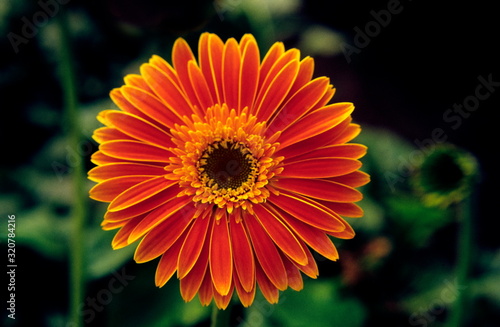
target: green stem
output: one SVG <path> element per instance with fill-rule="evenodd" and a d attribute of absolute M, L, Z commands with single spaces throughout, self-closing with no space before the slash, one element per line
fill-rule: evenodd
<path fill-rule="evenodd" d="M 229 303 L 228 307 L 224 310 L 219 309 L 214 302 L 213 306 L 211 318 L 211 327 L 226 327 L 230 326 L 230 317 L 232 305 Z"/>
<path fill-rule="evenodd" d="M 459 215 L 459 226 L 457 252 L 456 277 L 457 293 L 457 297 L 453 305 L 450 320 L 450 327 L 459 327 L 464 324 L 465 314 L 467 311 L 467 291 L 469 287 L 469 274 L 472 260 L 473 234 L 473 194 L 464 200 L 458 207 Z"/>
<path fill-rule="evenodd" d="M 84 163 L 82 157 L 78 154 L 71 163 L 71 169 L 73 181 L 73 189 L 74 205 L 72 209 L 72 228 L 69 241 L 70 243 L 70 283 L 69 287 L 70 293 L 70 319 L 72 326 L 77 327 L 82 326 L 80 310 L 80 306 L 83 302 L 85 281 L 84 283 L 83 262 L 84 253 L 83 244 L 83 232 L 86 214 L 85 199 L 83 192 L 84 188 L 83 180 L 84 174 Z M 59 56 L 60 60 L 60 75 L 64 98 L 64 116 L 63 127 L 67 128 L 66 132 L 68 139 L 69 147 L 78 153 L 78 150 L 81 144 L 79 124 L 78 125 L 77 97 L 74 68 L 71 50 L 68 19 L 65 13 L 65 8 L 61 8 L 57 21 L 60 32 Z"/>

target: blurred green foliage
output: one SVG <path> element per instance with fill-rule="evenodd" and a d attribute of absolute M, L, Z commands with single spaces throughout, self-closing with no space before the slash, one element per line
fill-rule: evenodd
<path fill-rule="evenodd" d="M 131 1 L 110 1 L 73 1 L 67 5 L 71 21 L 79 88 L 80 108 L 81 148 L 68 147 L 61 121 L 61 103 L 56 66 L 54 23 L 50 17 L 27 42 L 19 44 L 19 53 L 13 54 L 11 40 L 4 38 L 1 45 L 9 64 L 2 64 L 0 84 L 10 102 L 2 107 L 8 113 L 2 124 L 4 148 L 10 159 L 1 166 L 0 206 L 3 215 L 16 214 L 16 246 L 20 272 L 18 279 L 18 320 L 13 322 L 2 314 L 2 326 L 45 326 L 66 327 L 68 288 L 68 252 L 71 221 L 71 176 L 75 156 L 83 156 L 91 169 L 89 158 L 96 148 L 90 134 L 100 124 L 94 119 L 98 111 L 115 106 L 108 100 L 108 91 L 122 84 L 121 79 L 125 74 L 138 71 L 138 66 L 154 53 L 168 58 L 173 40 L 182 35 L 190 42 L 196 41 L 201 30 L 218 32 L 223 38 L 253 32 L 265 49 L 275 41 L 284 39 L 299 47 L 304 54 L 328 58 L 338 56 L 345 36 L 337 30 L 302 17 L 300 0 L 262 1 L 252 0 L 188 1 L 156 7 Z M 236 326 L 335 326 L 358 327 L 382 324 L 390 326 L 444 326 L 458 292 L 466 289 L 470 296 L 468 322 L 470 326 L 495 326 L 494 320 L 500 318 L 500 251 L 489 248 L 475 248 L 473 278 L 467 285 L 456 285 L 454 275 L 457 217 L 456 207 L 443 208 L 426 205 L 410 182 L 424 153 L 395 132 L 363 123 L 363 133 L 354 141 L 367 145 L 370 152 L 363 160 L 364 168 L 372 177 L 372 183 L 362 188 L 365 198 L 359 203 L 366 213 L 362 219 L 348 219 L 358 234 L 354 240 L 337 241 L 341 260 L 332 263 L 317 255 L 321 276 L 316 280 L 305 279 L 304 291 L 283 291 L 279 305 L 269 305 L 259 293 L 253 306 L 245 310 L 236 303 L 232 308 L 231 318 Z M 174 278 L 161 289 L 154 287 L 155 262 L 138 265 L 132 261 L 134 245 L 113 252 L 110 245 L 114 232 L 101 231 L 100 224 L 106 205 L 87 200 L 89 214 L 85 230 L 86 297 L 82 301 L 82 317 L 88 326 L 209 326 L 211 309 L 200 306 L 197 300 L 185 304 L 180 297 L 178 283 Z M 22 33 L 24 17 L 29 20 L 43 9 L 35 2 L 2 1 L 0 7 L 0 34 Z M 7 227 L 3 216 L 0 225 L 0 238 L 4 249 L 7 237 Z M 14 98 L 6 94 L 22 88 L 26 96 Z M 125 274 L 131 278 L 113 288 L 120 274 Z M 24 130 L 13 134 L 11 120 Z M 94 184 L 84 181 L 87 191 Z"/>

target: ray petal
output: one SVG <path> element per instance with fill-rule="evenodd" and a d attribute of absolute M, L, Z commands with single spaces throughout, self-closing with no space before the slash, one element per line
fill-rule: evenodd
<path fill-rule="evenodd" d="M 182 246 L 181 252 L 178 259 L 178 278 L 182 279 L 186 276 L 193 267 L 198 259 L 205 241 L 206 236 L 209 234 L 209 224 L 212 218 L 208 217 L 198 217 L 194 222 L 187 235 Z"/>
<path fill-rule="evenodd" d="M 254 256 L 250 241 L 242 222 L 237 222 L 233 219 L 230 220 L 230 232 L 234 256 L 235 269 L 242 286 L 245 291 L 249 292 L 254 288 L 255 282 L 255 265 Z"/>
<path fill-rule="evenodd" d="M 137 176 L 125 176 L 115 177 L 102 182 L 95 185 L 89 192 L 89 194 L 92 199 L 104 202 L 110 202 L 117 196 L 128 189 L 136 185 L 148 180 L 152 178 L 151 176 L 145 176 L 139 175 Z"/>
<path fill-rule="evenodd" d="M 358 191 L 351 187 L 338 183 L 326 180 L 318 179 L 301 179 L 299 180 L 291 178 L 282 178 L 273 184 L 274 187 L 318 199 L 336 202 L 356 202 L 362 200 L 362 194 Z"/>
<path fill-rule="evenodd" d="M 100 151 L 105 154 L 112 157 L 126 160 L 150 162 L 162 162 L 167 163 L 169 157 L 173 157 L 173 154 L 168 150 L 138 141 L 128 140 L 117 140 L 103 143 L 99 146 Z"/>
<path fill-rule="evenodd" d="M 233 266 L 233 256 L 229 232 L 228 222 L 225 215 L 220 219 L 213 223 L 210 245 L 210 270 L 214 286 L 217 292 L 222 295 L 227 295 L 230 290 L 232 282 Z M 225 208 L 223 212 L 227 212 Z"/>

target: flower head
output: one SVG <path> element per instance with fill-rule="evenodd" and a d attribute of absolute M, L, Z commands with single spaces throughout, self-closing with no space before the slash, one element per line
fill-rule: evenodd
<path fill-rule="evenodd" d="M 102 225 L 105 230 L 119 229 L 112 242 L 113 248 L 118 249 L 140 240 L 133 258 L 140 264 L 160 257 L 156 273 L 156 284 L 161 287 L 176 273 L 183 299 L 190 302 L 198 293 L 201 304 L 208 305 L 213 299 L 219 308 L 225 308 L 235 291 L 243 305 L 248 306 L 253 302 L 257 286 L 269 302 L 277 303 L 280 291 L 289 288 L 300 290 L 303 286 L 301 273 L 316 279 L 319 271 L 310 249 L 331 260 L 338 260 L 338 254 L 330 236 L 346 239 L 354 237 L 354 231 L 342 217 L 361 217 L 363 212 L 354 202 L 361 200 L 361 193 L 354 189 L 369 182 L 368 175 L 358 170 L 362 166 L 358 159 L 366 153 L 366 146 L 349 143 L 360 131 L 360 126 L 351 123 L 352 103 L 328 104 L 335 91 L 326 76 L 312 79 L 314 64 L 310 57 L 301 59 L 298 49 L 285 50 L 282 43 L 275 43 L 261 61 L 257 43 L 251 35 L 246 35 L 238 42 L 232 38 L 224 42 L 217 35 L 205 33 L 200 37 L 197 60 L 186 41 L 179 39 L 174 44 L 171 64 L 156 55 L 140 67 L 140 75 L 126 75 L 124 86 L 111 91 L 111 98 L 121 110 L 103 110 L 97 118 L 106 126 L 96 130 L 93 137 L 101 145 L 91 160 L 98 166 L 89 171 L 89 178 L 98 183 L 89 191 L 92 199 L 109 203 Z"/>

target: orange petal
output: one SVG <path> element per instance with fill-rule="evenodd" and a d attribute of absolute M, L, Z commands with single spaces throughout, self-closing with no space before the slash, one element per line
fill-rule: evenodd
<path fill-rule="evenodd" d="M 212 107 L 215 103 L 213 99 L 205 77 L 201 71 L 201 69 L 197 66 L 195 62 L 192 61 L 188 63 L 188 72 L 192 87 L 193 87 L 196 97 L 198 101 L 197 102 L 202 110 L 206 110 L 208 108 Z"/>
<path fill-rule="evenodd" d="M 170 217 L 174 214 L 179 211 L 180 215 L 178 219 L 191 220 L 191 206 L 188 205 L 191 200 L 187 197 L 177 197 L 175 192 L 177 192 L 176 188 L 171 188 L 161 193 L 163 204 L 148 214 L 138 225 L 130 235 L 128 241 L 131 243 L 135 241 L 162 222 Z M 143 202 L 149 201 L 147 199 Z"/>
<path fill-rule="evenodd" d="M 189 225 L 192 219 L 186 219 L 186 212 L 177 212 L 168 219 L 165 220 L 149 232 L 141 241 L 137 247 L 134 256 L 134 260 L 138 263 L 143 263 L 155 259 L 169 249 L 182 234 Z M 194 212 L 194 206 L 190 209 L 193 214 Z"/>
<path fill-rule="evenodd" d="M 247 291 L 242 285 L 240 281 L 238 276 L 236 275 L 233 280 L 234 280 L 234 285 L 239 298 L 241 303 L 244 307 L 249 307 L 253 302 L 255 297 L 256 291 L 255 283 L 254 283 L 252 288 L 251 289 Z"/>
<path fill-rule="evenodd" d="M 293 261 L 292 262 L 298 269 L 311 278 L 316 279 L 319 274 L 319 272 L 317 264 L 315 259 L 309 250 L 304 243 L 304 248 L 306 249 L 306 253 L 308 257 L 308 261 L 307 265 L 302 266 Z"/>
<path fill-rule="evenodd" d="M 331 178 L 330 180 L 347 185 L 351 186 L 352 187 L 359 187 L 365 185 L 370 181 L 370 177 L 367 173 L 360 171 L 354 171 L 354 172 L 344 175 Z"/>
<path fill-rule="evenodd" d="M 160 124 L 169 128 L 173 128 L 177 122 L 177 124 L 182 124 L 182 120 L 157 97 L 151 93 L 139 88 L 130 86 L 122 86 L 121 89 L 123 96 L 131 103 L 152 120 L 156 121 L 156 125 Z"/>
<path fill-rule="evenodd" d="M 123 176 L 121 177 L 115 177 L 99 183 L 94 186 L 89 192 L 89 196 L 93 199 L 99 201 L 106 202 L 110 202 L 114 200 L 118 195 L 137 184 L 151 179 L 151 176 Z"/>
<path fill-rule="evenodd" d="M 255 103 L 255 111 L 261 121 L 267 121 L 274 113 L 287 95 L 296 77 L 299 67 L 299 63 L 297 60 L 293 60 L 283 67 L 274 77 L 267 86 L 266 83 L 260 90 Z"/>
<path fill-rule="evenodd" d="M 309 57 L 306 57 L 300 61 L 300 67 L 295 82 L 290 91 L 290 95 L 294 94 L 306 84 L 311 81 L 312 78 L 314 73 L 314 62 L 313 58 Z"/>
<path fill-rule="evenodd" d="M 307 264 L 307 257 L 303 249 L 293 233 L 290 230 L 281 220 L 264 206 L 259 205 L 254 207 L 255 216 L 267 233 L 278 247 L 292 259 L 301 265 Z"/>
<path fill-rule="evenodd" d="M 367 148 L 366 146 L 358 144 L 342 144 L 338 145 L 332 145 L 325 147 L 320 148 L 303 155 L 299 156 L 293 158 L 293 160 L 288 160 L 288 162 L 301 160 L 313 158 L 322 158 L 320 157 L 329 158 L 347 158 L 358 159 L 362 157 L 366 154 Z"/>
<path fill-rule="evenodd" d="M 240 78 L 239 79 L 240 71 L 241 55 L 239 50 L 239 46 L 234 38 L 231 38 L 226 41 L 224 48 L 222 60 L 223 61 L 222 72 L 222 80 L 224 99 L 224 103 L 231 109 L 238 109 L 239 98 Z"/>
<path fill-rule="evenodd" d="M 140 216 L 135 217 L 127 221 L 126 222 L 124 226 L 116 233 L 112 241 L 112 247 L 114 250 L 122 248 L 130 244 L 128 241 L 128 238 L 130 234 L 134 229 L 140 222 L 144 217 L 144 215 L 140 215 Z"/>
<path fill-rule="evenodd" d="M 258 86 L 260 67 L 260 60 L 259 49 L 253 36 L 246 34 L 242 39 L 240 44 L 242 51 L 240 80 L 239 82 L 240 86 L 239 93 L 239 104 L 238 108 L 241 109 L 247 107 L 252 109 Z"/>
<path fill-rule="evenodd" d="M 108 141 L 119 140 L 133 140 L 133 138 L 125 134 L 114 128 L 108 127 L 103 127 L 96 129 L 93 133 L 92 138 L 98 143 L 103 143 Z"/>
<path fill-rule="evenodd" d="M 284 264 L 287 274 L 288 285 L 295 291 L 299 291 L 303 289 L 303 280 L 300 271 L 293 263 L 289 258 L 283 256 L 282 260 Z"/>
<path fill-rule="evenodd" d="M 231 286 L 233 270 L 233 257 L 230 239 L 227 219 L 225 215 L 220 219 L 213 223 L 210 245 L 210 270 L 214 286 L 217 292 L 222 295 L 228 295 Z"/>
<path fill-rule="evenodd" d="M 276 155 L 283 156 L 286 158 L 290 158 L 307 153 L 314 150 L 328 145 L 329 144 L 333 144 L 332 139 L 337 138 L 340 133 L 347 128 L 352 119 L 350 116 L 336 126 L 324 132 L 310 138 L 300 141 L 289 146 L 285 148 L 280 147 L 276 153 Z"/>
<path fill-rule="evenodd" d="M 357 205 L 353 203 L 339 203 L 322 201 L 318 201 L 318 202 L 339 215 L 347 217 L 357 218 L 358 217 L 362 217 L 364 214 L 363 210 Z"/>
<path fill-rule="evenodd" d="M 115 104 L 121 109 L 126 112 L 139 116 L 143 118 L 147 118 L 140 110 L 126 99 L 122 93 L 122 90 L 119 88 L 114 88 L 110 93 L 110 97 Z"/>
<path fill-rule="evenodd" d="M 249 292 L 255 287 L 255 264 L 253 252 L 251 246 L 251 244 L 242 222 L 236 222 L 235 219 L 230 219 L 230 232 L 234 256 L 235 269 L 242 286 L 245 291 Z"/>
<path fill-rule="evenodd" d="M 256 267 L 256 279 L 262 294 L 269 303 L 274 304 L 278 303 L 279 297 L 279 291 L 277 287 L 270 281 L 269 277 L 258 264 Z M 285 277 L 286 280 L 286 275 Z M 286 274 L 286 270 L 285 273 Z"/>
<path fill-rule="evenodd" d="M 326 180 L 316 179 L 300 179 L 300 180 L 289 178 L 283 178 L 273 183 L 274 187 L 318 199 L 335 202 L 356 202 L 362 200 L 362 193 L 348 186 L 338 183 Z"/>
<path fill-rule="evenodd" d="M 150 93 L 152 92 L 152 91 L 147 84 L 142 76 L 138 74 L 129 74 L 124 77 L 124 81 L 126 85 L 138 88 Z M 140 107 L 137 109 L 141 110 Z"/>
<path fill-rule="evenodd" d="M 203 306 L 207 306 L 211 303 L 213 296 L 214 291 L 210 274 L 207 269 L 204 278 L 198 292 L 198 295 L 200 302 Z"/>
<path fill-rule="evenodd" d="M 303 222 L 297 219 L 283 211 L 279 210 L 278 212 L 280 216 L 286 223 L 299 237 L 302 240 L 314 250 L 330 260 L 334 261 L 338 259 L 338 254 L 337 250 L 334 245 L 330 239 L 325 233 L 324 231 Z"/>
<path fill-rule="evenodd" d="M 164 175 L 165 171 L 163 167 L 138 163 L 124 162 L 114 163 L 106 164 L 95 167 L 88 172 L 88 178 L 93 181 L 99 182 L 108 179 L 117 177 L 130 176 L 155 176 Z"/>
<path fill-rule="evenodd" d="M 351 226 L 346 222 L 344 221 L 345 228 L 343 231 L 339 232 L 327 232 L 328 234 L 333 236 L 337 238 L 344 239 L 350 239 L 354 238 L 355 234 L 355 232 Z"/>
<path fill-rule="evenodd" d="M 222 103 L 223 98 L 222 91 L 222 57 L 224 44 L 218 36 L 214 34 L 205 33 L 200 37 L 199 48 L 199 61 L 201 70 L 204 76 L 213 98 L 218 103 Z"/>
<path fill-rule="evenodd" d="M 117 111 L 108 111 L 106 114 L 106 119 L 116 128 L 122 132 L 138 140 L 167 149 L 176 145 L 170 140 L 172 136 L 154 125 L 147 122 L 147 121 L 128 113 Z"/>
<path fill-rule="evenodd" d="M 324 132 L 332 128 L 340 123 L 348 117 L 354 109 L 354 106 L 350 103 L 336 103 L 317 110 L 305 116 L 289 127 L 281 134 L 280 139 L 281 148 L 284 148 L 294 143 L 314 136 Z"/>
<path fill-rule="evenodd" d="M 280 193 L 280 195 L 268 198 L 269 202 L 298 219 L 307 224 L 326 231 L 338 232 L 344 230 L 345 227 L 341 220 L 341 218 L 319 207 L 312 201 L 298 195 L 293 196 L 285 193 Z"/>
<path fill-rule="evenodd" d="M 91 162 L 97 165 L 102 165 L 115 163 L 119 163 L 124 162 L 122 159 L 114 158 L 104 154 L 100 151 L 96 151 L 96 152 L 92 154 L 91 158 Z"/>
<path fill-rule="evenodd" d="M 195 220 L 186 237 L 182 246 L 181 252 L 178 259 L 178 278 L 181 279 L 185 277 L 193 267 L 198 259 L 202 249 L 205 239 L 208 234 L 209 224 L 212 219 L 209 217 L 199 217 L 195 219 Z"/>
<path fill-rule="evenodd" d="M 296 121 L 309 111 L 321 98 L 325 92 L 329 84 L 329 79 L 325 77 L 314 79 L 305 85 L 299 90 L 285 103 L 280 111 L 273 117 L 271 122 L 268 126 L 266 133 L 269 136 L 279 131 L 283 131 L 290 125 Z"/>
<path fill-rule="evenodd" d="M 155 277 L 155 284 L 159 287 L 163 287 L 166 283 L 172 277 L 175 272 L 177 268 L 177 260 L 182 244 L 182 235 L 161 257 L 156 270 Z"/>
<path fill-rule="evenodd" d="M 148 84 L 154 92 L 172 112 L 182 119 L 184 115 L 189 117 L 194 113 L 190 103 L 187 99 L 186 96 L 180 86 L 171 78 L 157 67 L 149 64 L 143 64 L 140 69 L 142 74 Z"/>
<path fill-rule="evenodd" d="M 140 205 L 136 205 L 116 212 L 112 212 L 108 211 L 105 213 L 104 218 L 107 221 L 119 221 L 127 219 L 146 213 L 155 209 L 177 197 L 177 194 L 181 191 L 177 186 L 173 186 L 141 202 Z"/>
<path fill-rule="evenodd" d="M 214 298 L 214 301 L 216 305 L 219 309 L 225 310 L 229 304 L 230 301 L 232 297 L 234 290 L 234 286 L 232 283 L 229 291 L 227 295 L 222 295 L 216 292 L 215 287 L 214 288 L 213 294 Z"/>
<path fill-rule="evenodd" d="M 202 245 L 202 250 L 199 255 L 198 259 L 193 267 L 186 276 L 180 279 L 180 286 L 181 294 L 182 298 L 186 301 L 191 301 L 199 290 L 202 284 L 204 278 L 206 274 L 208 274 L 209 250 L 210 245 L 208 241 L 205 241 Z"/>
<path fill-rule="evenodd" d="M 355 159 L 337 158 L 318 158 L 314 159 L 310 159 L 289 163 L 285 162 L 284 169 L 280 176 L 284 177 L 303 178 L 323 178 L 334 177 L 344 175 L 355 171 L 361 167 L 361 162 Z"/>
<path fill-rule="evenodd" d="M 263 228 L 259 223 L 254 216 L 246 215 L 244 221 L 249 233 L 250 238 L 252 242 L 255 253 L 260 265 L 271 282 L 275 287 L 281 290 L 286 289 L 287 285 L 286 272 L 279 253 L 274 243 Z"/>
<path fill-rule="evenodd" d="M 186 95 L 186 99 L 189 103 L 191 99 L 196 101 L 196 94 L 191 83 L 188 70 L 188 66 L 189 62 L 196 62 L 196 59 L 193 54 L 191 49 L 186 41 L 182 38 L 178 38 L 175 42 L 173 47 L 172 54 L 172 59 L 173 65 L 184 94 Z M 195 114 L 203 116 L 201 111 L 198 110 L 203 108 L 193 108 Z"/>
<path fill-rule="evenodd" d="M 174 156 L 170 151 L 151 145 L 143 143 L 139 141 L 117 140 L 115 141 L 111 141 L 101 144 L 99 148 L 102 153 L 112 157 L 126 160 L 137 161 L 163 162 L 167 163 L 169 159 L 168 158 Z"/>
<path fill-rule="evenodd" d="M 147 199 L 168 188 L 177 183 L 177 181 L 166 180 L 163 176 L 158 176 L 149 179 L 137 184 L 118 195 L 110 204 L 108 207 L 108 211 L 118 211 L 132 206 Z"/>

